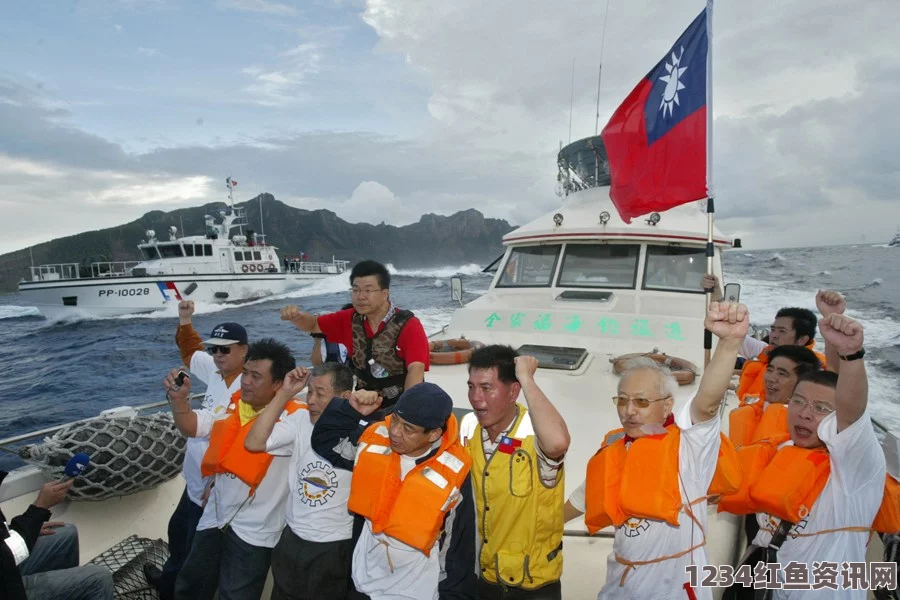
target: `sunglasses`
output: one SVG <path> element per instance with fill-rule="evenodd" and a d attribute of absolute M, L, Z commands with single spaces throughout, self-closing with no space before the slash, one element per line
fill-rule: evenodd
<path fill-rule="evenodd" d="M 638 397 L 639 398 L 629 398 L 625 396 L 615 396 L 611 398 L 613 402 L 617 407 L 626 407 L 629 402 L 633 402 L 635 406 L 642 409 L 649 407 L 651 403 L 658 402 L 670 398 L 670 396 L 656 399 L 650 399 Z"/>
<path fill-rule="evenodd" d="M 211 355 L 215 355 L 216 353 L 220 353 L 224 355 L 230 354 L 231 350 L 231 346 L 211 346 L 206 348 L 206 351 Z"/>

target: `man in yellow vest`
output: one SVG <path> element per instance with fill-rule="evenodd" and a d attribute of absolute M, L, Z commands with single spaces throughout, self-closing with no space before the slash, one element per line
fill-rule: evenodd
<path fill-rule="evenodd" d="M 705 533 L 708 495 L 715 493 L 713 482 L 721 458 L 720 409 L 733 369 L 734 362 L 749 325 L 749 316 L 744 305 L 711 303 L 704 326 L 719 338 L 715 352 L 705 370 L 694 398 L 673 413 L 678 384 L 667 367 L 648 359 L 636 359 L 622 375 L 614 401 L 623 429 L 608 433 L 601 448 L 588 464 L 586 482 L 573 493 L 566 505 L 566 521 L 583 513 L 590 532 L 612 525 L 616 526 L 612 553 L 607 560 L 606 583 L 599 593 L 598 599 L 629 600 L 639 598 L 670 600 L 685 598 L 712 600 L 710 588 L 691 588 L 687 568 L 693 566 L 700 572 L 706 564 Z M 735 456 L 724 478 L 733 492 L 741 479 Z"/>
<path fill-rule="evenodd" d="M 520 356 L 510 346 L 490 345 L 476 350 L 469 359 L 468 397 L 475 417 L 467 416 L 462 439 L 472 459 L 472 482 L 477 509 L 478 599 L 526 599 L 561 600 L 562 549 L 564 488 L 563 459 L 569 447 L 570 437 L 564 420 L 533 379 L 539 362 L 532 356 Z M 517 403 L 520 393 L 524 393 L 525 405 Z"/>
<path fill-rule="evenodd" d="M 209 437 L 209 447 L 203 457 L 200 468 L 204 477 L 212 477 L 211 488 L 187 557 L 175 583 L 175 600 L 212 600 L 217 590 L 221 600 L 260 598 L 270 566 L 271 554 L 284 526 L 288 489 L 290 457 L 248 452 L 245 448 L 245 439 L 257 415 L 265 409 L 278 394 L 291 399 L 301 390 L 306 382 L 296 377 L 288 377 L 297 366 L 288 346 L 271 339 L 262 339 L 250 345 L 241 379 L 241 389 L 235 393 L 224 414 L 215 414 L 206 409 L 192 410 L 190 403 L 190 377 L 179 386 L 176 369 L 164 381 L 176 426 L 184 435 L 192 437 Z M 285 416 L 297 410 L 306 410 L 306 405 L 297 401 L 283 403 Z"/>

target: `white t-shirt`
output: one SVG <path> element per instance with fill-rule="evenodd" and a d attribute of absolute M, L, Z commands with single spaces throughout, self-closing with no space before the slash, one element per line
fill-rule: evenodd
<path fill-rule="evenodd" d="M 607 581 L 597 598 L 607 600 L 615 599 L 652 598 L 656 600 L 684 600 L 687 596 L 683 586 L 688 580 L 686 565 L 697 565 L 699 573 L 707 563 L 706 549 L 702 547 L 678 558 L 631 568 L 622 587 L 618 584 L 626 567 L 615 560 L 616 554 L 633 561 L 651 560 L 666 555 L 679 553 L 703 541 L 703 533 L 683 510 L 679 515 L 679 527 L 674 527 L 663 521 L 630 518 L 623 526 L 616 529 L 612 554 L 607 559 Z M 679 448 L 679 466 L 682 502 L 691 501 L 706 495 L 715 471 L 720 443 L 720 421 L 718 410 L 714 419 L 694 425 L 689 412 L 693 399 L 676 414 L 676 425 L 682 430 Z M 707 504 L 705 500 L 690 508 L 705 530 L 707 526 Z M 575 507 L 584 510 L 584 486 L 569 499 Z M 695 588 L 694 592 L 698 600 L 712 600 L 711 588 Z"/>
<path fill-rule="evenodd" d="M 767 348 L 768 344 L 767 343 L 750 336 L 745 336 L 739 352 L 741 356 L 743 356 L 748 359 L 754 359 Z"/>
<path fill-rule="evenodd" d="M 241 540 L 252 545 L 273 548 L 276 544 L 284 527 L 285 517 L 284 508 L 288 490 L 288 471 L 290 463 L 290 457 L 276 456 L 271 463 L 261 483 L 257 488 L 253 497 L 249 496 L 250 488 L 235 476 L 229 473 L 215 475 L 215 483 L 197 527 L 198 531 L 223 527 L 230 522 L 230 526 Z M 198 436 L 208 437 L 212 427 L 212 420 L 206 428 L 206 419 L 202 421 L 198 418 Z M 226 416 L 224 411 L 220 419 Z"/>
<path fill-rule="evenodd" d="M 196 411 L 198 422 L 198 430 L 209 431 L 214 420 L 225 412 L 233 394 L 239 390 L 241 385 L 241 375 L 237 376 L 230 386 L 226 385 L 224 380 L 216 368 L 213 357 L 203 351 L 196 351 L 191 357 L 190 371 L 193 376 L 207 386 L 200 410 Z M 188 496 L 192 502 L 199 506 L 202 505 L 202 496 L 209 479 L 202 477 L 200 470 L 201 461 L 209 445 L 208 434 L 207 435 L 187 438 L 182 473 L 185 479 Z"/>
<path fill-rule="evenodd" d="M 840 532 L 804 537 L 792 537 L 798 533 L 807 533 L 848 526 L 871 526 L 882 500 L 886 471 L 885 457 L 874 432 L 868 411 L 854 423 L 841 432 L 837 432 L 837 421 L 835 412 L 828 416 L 820 423 L 817 434 L 828 448 L 831 468 L 830 477 L 807 517 L 793 528 L 778 553 L 778 562 L 785 566 L 792 561 L 807 563 L 811 582 L 815 581 L 812 570 L 814 562 L 864 562 L 869 534 L 865 532 Z M 795 599 L 849 599 L 866 597 L 865 590 L 822 589 L 818 590 L 776 590 L 774 596 L 778 600 Z M 773 523 L 777 526 L 779 520 L 761 512 L 757 517 L 760 527 L 771 528 Z M 760 530 L 753 543 L 758 546 L 768 546 L 772 533 Z M 843 580 L 839 574 L 838 585 Z"/>
<path fill-rule="evenodd" d="M 438 600 L 438 586 L 440 574 L 439 548 L 437 540 L 428 557 L 417 549 L 386 535 L 373 533 L 370 522 L 367 518 L 354 550 L 352 562 L 352 577 L 357 590 L 367 595 L 373 600 Z M 416 458 L 400 456 L 401 480 L 416 466 Z"/>
<path fill-rule="evenodd" d="M 277 423 L 267 441 L 266 451 L 274 455 L 290 456 L 289 479 L 289 496 L 285 515 L 287 524 L 298 537 L 311 542 L 328 542 L 351 539 L 352 535 L 353 515 L 347 509 L 352 475 L 350 471 L 335 468 L 311 449 L 312 424 L 307 410 L 298 410 Z"/>

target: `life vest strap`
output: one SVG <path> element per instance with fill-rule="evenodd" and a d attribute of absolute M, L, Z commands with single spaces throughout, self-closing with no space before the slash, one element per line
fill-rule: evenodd
<path fill-rule="evenodd" d="M 390 546 L 386 541 L 382 539 L 378 539 L 377 542 L 385 547 L 386 556 L 390 571 L 393 575 L 394 571 L 394 566 L 390 554 Z"/>
<path fill-rule="evenodd" d="M 867 532 L 871 534 L 875 532 L 870 527 L 860 526 L 846 526 L 848 527 L 843 527 L 828 529 L 810 533 L 802 533 L 798 532 L 791 535 L 791 537 L 811 537 L 824 534 L 835 533 L 844 531 L 851 532 Z M 761 527 L 760 530 L 774 535 L 775 530 L 769 527 Z"/>
<path fill-rule="evenodd" d="M 626 577 L 634 567 L 657 563 L 678 558 L 705 546 L 706 540 L 706 536 L 704 528 L 691 509 L 692 506 L 707 499 L 707 496 L 703 496 L 681 507 L 700 530 L 702 537 L 701 541 L 694 545 L 683 551 L 653 559 L 642 561 L 632 561 L 616 554 L 615 561 L 626 566 L 625 570 L 620 578 L 619 586 L 623 588 Z"/>

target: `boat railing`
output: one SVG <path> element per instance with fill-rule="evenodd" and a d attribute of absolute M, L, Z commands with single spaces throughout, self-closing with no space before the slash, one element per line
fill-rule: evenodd
<path fill-rule="evenodd" d="M 57 264 L 47 264 L 30 267 L 31 277 L 31 281 L 53 281 L 71 279 L 78 279 L 80 275 L 78 263 L 61 263 Z"/>
<path fill-rule="evenodd" d="M 133 407 L 119 407 L 102 412 L 97 416 L 78 420 L 5 438 L 0 440 L 0 450 L 18 456 L 18 451 L 14 447 L 30 440 L 52 435 L 66 427 L 105 417 L 128 416 L 154 412 L 161 408 L 168 407 L 168 401 L 165 400 Z M 193 406 L 197 407 L 204 397 L 204 393 L 196 393 L 189 396 Z"/>
<path fill-rule="evenodd" d="M 350 261 L 340 260 L 334 259 L 330 262 L 287 261 L 286 273 L 309 274 L 338 274 L 343 273 L 349 269 Z"/>
<path fill-rule="evenodd" d="M 116 261 L 114 262 L 94 262 L 90 264 L 91 272 L 91 277 L 97 278 L 114 277 L 125 277 L 131 275 L 131 271 L 136 265 L 141 264 L 137 261 Z"/>

